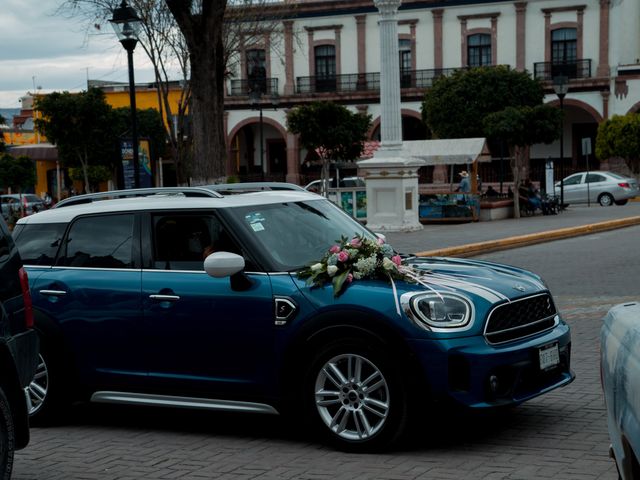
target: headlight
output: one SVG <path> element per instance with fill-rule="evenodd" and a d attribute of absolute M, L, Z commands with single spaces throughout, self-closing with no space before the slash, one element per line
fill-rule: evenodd
<path fill-rule="evenodd" d="M 432 293 L 426 293 L 424 294 L 412 295 L 405 304 L 407 308 L 405 310 L 409 316 L 421 326 L 432 330 L 462 328 L 469 325 L 473 316 L 473 308 L 471 303 L 464 297 L 447 293 L 443 293 L 439 295 Z"/>

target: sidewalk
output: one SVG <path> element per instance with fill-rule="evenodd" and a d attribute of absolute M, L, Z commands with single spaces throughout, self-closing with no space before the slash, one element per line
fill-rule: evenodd
<path fill-rule="evenodd" d="M 514 219 L 458 224 L 427 224 L 422 231 L 403 233 L 386 233 L 387 241 L 398 251 L 404 253 L 417 253 L 421 255 L 462 256 L 507 248 L 591 233 L 598 231 L 622 228 L 633 225 L 640 225 L 640 202 L 630 202 L 623 206 L 602 207 L 598 205 L 586 206 L 570 206 L 563 212 L 557 215 L 539 215 Z"/>

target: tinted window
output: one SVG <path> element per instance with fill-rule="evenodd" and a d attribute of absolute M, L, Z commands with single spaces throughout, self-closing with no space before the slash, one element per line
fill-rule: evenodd
<path fill-rule="evenodd" d="M 564 180 L 564 185 L 576 185 L 581 183 L 582 175 L 577 175 L 569 177 L 568 178 Z"/>
<path fill-rule="evenodd" d="M 603 182 L 607 180 L 604 176 L 597 174 L 589 174 L 588 173 L 586 182 L 588 183 L 592 183 Z"/>
<path fill-rule="evenodd" d="M 65 254 L 59 263 L 66 266 L 79 267 L 108 268 L 133 268 L 133 241 L 134 215 L 122 215 L 100 216 L 79 218 L 71 227 L 65 246 Z"/>
<path fill-rule="evenodd" d="M 173 214 L 153 217 L 154 241 L 154 267 L 158 269 L 173 270 L 203 270 L 204 258 L 215 251 L 225 251 L 235 253 L 241 253 L 226 232 L 219 220 L 213 214 L 195 215 L 177 215 Z"/>
<path fill-rule="evenodd" d="M 17 225 L 14 230 L 13 235 L 19 250 L 21 256 L 25 265 L 53 265 L 66 225 L 67 224 L 36 224 L 32 225 Z"/>

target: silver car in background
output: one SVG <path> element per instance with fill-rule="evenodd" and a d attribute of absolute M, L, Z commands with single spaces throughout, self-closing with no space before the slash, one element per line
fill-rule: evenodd
<path fill-rule="evenodd" d="M 603 206 L 618 205 L 625 205 L 630 199 L 640 195 L 640 191 L 638 185 L 638 181 L 634 178 L 626 177 L 616 173 L 607 171 L 591 171 L 572 174 L 564 179 L 564 203 L 569 204 L 598 203 Z M 555 195 L 560 197 L 560 182 L 555 183 Z"/>

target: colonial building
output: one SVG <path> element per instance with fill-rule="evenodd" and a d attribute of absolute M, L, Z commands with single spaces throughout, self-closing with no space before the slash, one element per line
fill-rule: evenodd
<path fill-rule="evenodd" d="M 400 64 L 403 129 L 404 140 L 425 139 L 426 132 L 421 124 L 421 99 L 436 77 L 462 68 L 487 65 L 507 65 L 514 69 L 527 71 L 544 82 L 546 103 L 559 106 L 559 99 L 554 90 L 554 78 L 568 78 L 568 92 L 562 101 L 565 114 L 563 133 L 564 173 L 586 168 L 586 158 L 580 148 L 587 137 L 594 151 L 597 124 L 612 115 L 638 111 L 640 105 L 640 3 L 636 0 L 539 0 L 517 1 L 459 0 L 403 0 L 399 13 L 397 57 Z M 225 121 L 229 153 L 228 173 L 243 178 L 261 178 L 303 183 L 317 174 L 309 153 L 300 148 L 295 136 L 286 132 L 285 109 L 310 101 L 331 100 L 372 115 L 374 122 L 369 135 L 372 140 L 378 139 L 380 120 L 379 93 L 380 55 L 378 25 L 379 14 L 372 0 L 299 0 L 281 27 L 244 46 L 237 54 L 236 66 L 227 84 Z M 559 160 L 560 142 L 549 145 L 536 145 L 531 150 L 532 176 L 542 172 L 546 159 Z M 447 171 L 429 171 L 425 177 L 446 182 Z M 589 168 L 612 168 L 608 163 L 601 164 L 590 155 Z M 495 165 L 485 172 L 488 177 L 495 177 L 497 171 Z M 492 152 L 495 159 L 501 154 L 494 146 Z"/>

